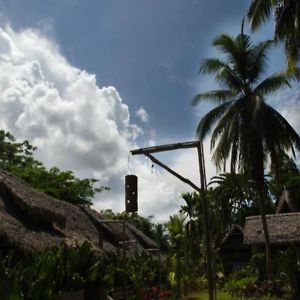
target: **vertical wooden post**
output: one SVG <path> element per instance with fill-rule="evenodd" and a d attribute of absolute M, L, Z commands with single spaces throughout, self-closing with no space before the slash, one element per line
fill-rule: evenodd
<path fill-rule="evenodd" d="M 206 191 L 206 178 L 204 160 L 203 149 L 202 144 L 200 141 L 197 147 L 198 153 L 199 166 L 200 178 L 200 184 L 201 190 L 200 195 L 200 199 L 202 199 L 203 210 L 204 222 L 204 230 L 205 236 L 206 252 L 207 270 L 208 280 L 208 284 L 209 300 L 214 300 L 214 284 L 212 264 L 212 252 L 210 235 L 209 228 L 209 220 L 208 205 Z"/>
<path fill-rule="evenodd" d="M 201 141 L 191 141 L 193 142 L 188 142 L 173 144 L 162 145 L 158 146 L 138 149 L 131 151 L 132 155 L 136 155 L 143 154 L 147 156 L 151 161 L 157 164 L 173 175 L 193 188 L 199 193 L 202 200 L 203 206 L 204 228 L 206 250 L 207 268 L 209 298 L 209 300 L 214 300 L 217 298 L 214 292 L 215 288 L 214 283 L 214 279 L 212 263 L 212 251 L 210 235 L 209 230 L 209 222 L 208 205 L 206 193 L 206 182 L 205 167 L 203 150 L 203 146 Z M 186 178 L 185 178 L 167 166 L 150 154 L 164 151 L 168 151 L 180 149 L 186 149 L 188 148 L 197 148 L 198 153 L 200 180 L 201 187 L 200 188 L 192 182 Z"/>

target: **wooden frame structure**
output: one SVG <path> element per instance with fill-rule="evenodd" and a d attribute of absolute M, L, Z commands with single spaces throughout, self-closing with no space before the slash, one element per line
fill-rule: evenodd
<path fill-rule="evenodd" d="M 198 192 L 199 192 L 202 200 L 203 208 L 203 213 L 205 240 L 206 248 L 207 270 L 208 282 L 209 300 L 216 300 L 214 281 L 212 262 L 212 255 L 211 242 L 209 230 L 209 217 L 206 187 L 207 186 L 206 181 L 204 157 L 203 147 L 202 142 L 198 141 L 191 141 L 189 142 L 178 143 L 172 144 L 168 144 L 151 147 L 143 148 L 130 151 L 132 155 L 140 155 L 142 154 L 149 158 L 152 162 L 158 165 L 182 181 L 189 185 Z M 200 187 L 199 187 L 188 179 L 182 176 L 164 164 L 152 155 L 154 153 L 177 150 L 180 149 L 187 149 L 190 148 L 196 148 L 198 153 L 199 166 L 200 180 Z"/>

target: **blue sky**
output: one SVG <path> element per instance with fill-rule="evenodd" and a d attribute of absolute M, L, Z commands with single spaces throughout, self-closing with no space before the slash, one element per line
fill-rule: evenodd
<path fill-rule="evenodd" d="M 18 138 L 28 138 L 36 142 L 41 150 L 37 155 L 49 165 L 56 164 L 63 168 L 73 169 L 82 176 L 90 176 L 99 175 L 101 179 L 113 188 L 102 202 L 107 204 L 98 208 L 121 207 L 112 200 L 122 198 L 122 178 L 128 158 L 124 156 L 117 167 L 113 168 L 114 162 L 125 153 L 116 151 L 116 158 L 105 165 L 105 151 L 111 154 L 115 151 L 113 139 L 121 139 L 116 149 L 126 148 L 123 139 L 126 134 L 127 147 L 144 146 L 151 140 L 155 144 L 189 140 L 194 138 L 197 122 L 210 106 L 206 105 L 196 108 L 191 107 L 190 101 L 197 92 L 208 90 L 216 86 L 211 78 L 198 77 L 198 68 L 201 61 L 205 58 L 219 55 L 211 46 L 212 39 L 222 32 L 237 34 L 240 29 L 241 20 L 249 4 L 250 0 L 222 0 L 214 1 L 192 0 L 55 0 L 49 1 L 27 0 L 0 0 L 1 22 L 4 30 L 23 57 L 22 64 L 30 62 L 30 73 L 37 67 L 46 86 L 52 86 L 62 101 L 66 99 L 66 92 L 73 88 L 72 82 L 60 77 L 60 66 L 65 64 L 62 74 L 70 74 L 72 67 L 80 71 L 84 70 L 92 76 L 80 75 L 83 83 L 89 82 L 88 86 L 95 90 L 92 78 L 94 73 L 102 98 L 115 100 L 113 109 L 105 115 L 119 130 L 116 138 L 113 134 L 104 139 L 105 132 L 99 137 L 96 132 L 81 129 L 75 132 L 71 130 L 64 138 L 79 135 L 84 131 L 82 143 L 69 141 L 77 150 L 74 161 L 67 163 L 66 157 L 72 152 L 71 148 L 60 149 L 59 155 L 45 150 L 50 134 L 37 127 L 33 111 L 30 115 L 29 123 L 33 125 L 26 131 L 20 129 L 20 124 L 25 117 L 16 118 L 13 125 L 9 125 L 12 118 L 2 125 L 13 132 Z M 270 54 L 270 73 L 284 68 L 283 50 L 278 47 Z M 108 176 L 100 175 L 92 167 L 94 163 L 92 155 L 84 155 L 90 142 L 99 151 L 98 160 L 104 162 L 97 167 L 107 171 Z M 182 159 L 171 154 L 163 156 L 168 162 L 194 176 L 193 165 L 189 165 Z M 255 41 L 272 38 L 272 22 L 253 36 Z M 171 204 L 173 196 L 179 192 L 178 187 L 174 187 L 173 192 L 165 194 L 158 193 L 155 199 L 162 197 L 171 197 L 165 204 L 166 210 L 174 211 L 178 206 Z M 92 94 L 85 85 L 81 90 L 86 103 L 94 100 L 88 97 L 97 97 L 99 90 Z M 55 68 L 42 52 L 52 51 L 53 61 L 59 65 Z M 67 120 L 71 119 L 82 111 L 82 107 L 63 117 Z M 148 205 L 143 213 L 150 214 L 157 212 L 154 205 Z M 57 143 L 62 136 L 58 129 L 53 129 L 52 140 L 57 135 Z M 286 109 L 278 94 L 274 102 L 279 107 Z M 160 189 L 169 189 L 175 182 L 168 178 L 166 185 Z M 141 120 L 141 114 L 135 113 L 142 108 L 148 119 Z M 25 101 L 35 103 L 36 98 L 27 98 L 19 101 L 23 105 Z M 102 142 L 95 146 L 92 141 L 97 136 Z M 116 90 L 102 90 L 110 85 Z M 151 178 L 151 182 L 156 186 L 157 179 Z M 69 78 L 79 79 L 75 73 Z M 294 115 L 294 123 L 298 126 L 298 120 Z M 19 76 L 17 72 L 15 67 L 13 76 Z M 49 105 L 51 97 L 47 101 L 47 107 L 54 108 Z M 142 170 L 144 166 L 138 165 L 137 169 Z M 97 108 L 101 112 L 101 104 Z M 126 129 L 120 127 L 121 122 Z M 151 192 L 144 192 L 149 196 Z"/>
<path fill-rule="evenodd" d="M 74 65 L 97 75 L 97 81 L 100 86 L 114 85 L 133 110 L 143 106 L 151 117 L 152 124 L 155 124 L 158 139 L 183 139 L 194 136 L 195 122 L 189 100 L 202 85 L 197 73 L 200 61 L 211 52 L 210 45 L 212 38 L 224 30 L 233 29 L 236 33 L 249 1 L 223 0 L 218 1 L 184 0 L 156 0 L 152 1 L 144 0 L 121 0 L 82 1 L 70 0 L 40 1 L 24 0 L 1 1 L 1 11 L 15 29 L 30 27 L 38 28 L 52 26 L 48 32 L 58 42 L 65 57 Z M 175 123 L 180 125 L 174 130 Z"/>

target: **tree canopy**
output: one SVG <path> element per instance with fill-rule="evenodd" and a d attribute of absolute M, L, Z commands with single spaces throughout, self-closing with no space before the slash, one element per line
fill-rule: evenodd
<path fill-rule="evenodd" d="M 0 131 L 0 168 L 9 172 L 23 179 L 33 187 L 39 191 L 44 192 L 52 196 L 61 200 L 76 204 L 91 205 L 93 197 L 97 193 L 108 189 L 107 187 L 97 186 L 98 180 L 89 178 L 81 179 L 77 178 L 71 170 L 63 171 L 56 167 L 49 169 L 46 168 L 41 161 L 36 160 L 33 155 L 36 148 L 27 141 L 18 142 L 11 133 L 1 130 Z"/>
<path fill-rule="evenodd" d="M 255 30 L 268 20 L 272 13 L 275 20 L 274 39 L 284 43 L 287 59 L 288 71 L 291 73 L 297 73 L 296 64 L 299 59 L 300 41 L 300 29 L 299 25 L 300 17 L 300 4 L 298 0 L 252 0 L 248 12 L 248 16 L 252 30 Z"/>

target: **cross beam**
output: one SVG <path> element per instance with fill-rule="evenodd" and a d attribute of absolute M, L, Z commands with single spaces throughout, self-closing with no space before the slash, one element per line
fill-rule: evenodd
<path fill-rule="evenodd" d="M 189 142 L 177 143 L 161 145 L 159 146 L 150 147 L 142 148 L 130 151 L 132 155 L 136 155 L 148 153 L 152 153 L 168 151 L 180 149 L 192 148 L 196 148 L 201 143 L 198 141 L 191 141 Z"/>

